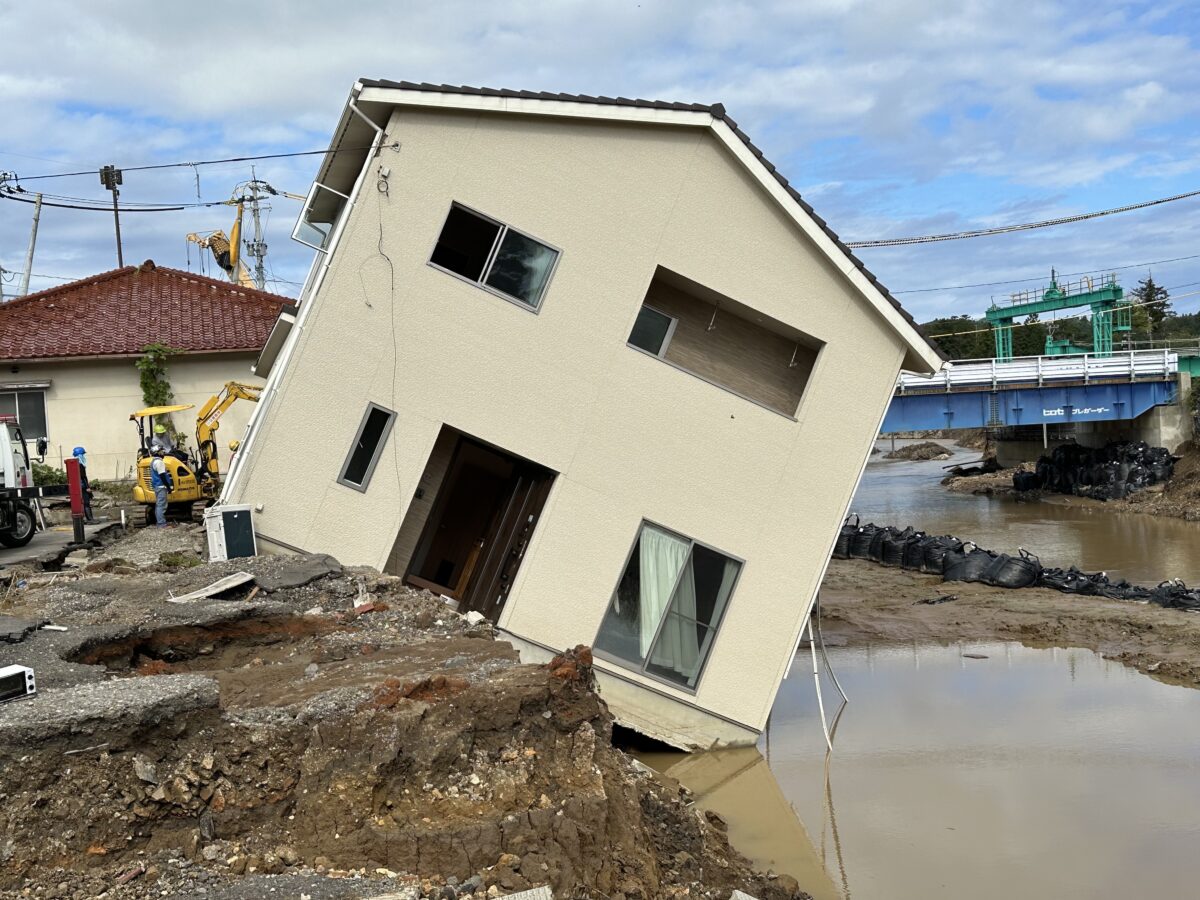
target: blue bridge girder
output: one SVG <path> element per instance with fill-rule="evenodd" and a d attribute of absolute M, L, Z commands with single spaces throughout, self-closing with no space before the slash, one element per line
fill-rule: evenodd
<path fill-rule="evenodd" d="M 983 388 L 962 390 L 896 393 L 885 416 L 881 433 L 942 429 L 957 429 L 1122 420 L 1134 419 L 1156 406 L 1171 404 L 1177 401 L 1177 382 L 1173 378 L 1165 380 L 1119 381 L 1086 384 Z"/>

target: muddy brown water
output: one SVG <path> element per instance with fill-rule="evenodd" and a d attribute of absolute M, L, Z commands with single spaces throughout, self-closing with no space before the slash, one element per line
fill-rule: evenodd
<path fill-rule="evenodd" d="M 729 821 L 731 842 L 759 864 L 792 875 L 819 900 L 1028 900 L 1107 897 L 1194 898 L 1200 879 L 1200 814 L 1200 690 L 1167 685 L 1083 649 L 1033 649 L 1007 642 L 947 646 L 830 648 L 831 661 L 851 701 L 837 721 L 832 755 L 826 753 L 809 667 L 798 663 L 778 697 L 768 733 L 757 750 L 692 755 L 660 754 L 642 757 L 695 790 L 701 807 L 714 809 Z M 827 703 L 835 692 L 825 683 Z"/>
<path fill-rule="evenodd" d="M 778 695 L 767 734 L 756 750 L 642 757 L 696 791 L 698 804 L 727 818 L 733 844 L 760 865 L 793 875 L 819 900 L 896 900 L 1136 897 L 1171 898 L 1200 896 L 1200 813 L 1200 690 L 1163 683 L 1084 649 L 1033 649 L 1009 642 L 954 645 L 830 647 L 831 662 L 852 701 L 837 718 L 833 754 L 826 754 L 807 651 L 800 655 Z M 1171 576 L 1200 584 L 1200 526 L 1194 523 L 1045 502 L 1021 503 L 1010 498 L 951 494 L 940 485 L 944 465 L 978 460 L 979 452 L 954 448 L 953 460 L 917 462 L 871 459 L 852 507 L 867 520 L 955 534 L 1008 553 L 1025 546 L 1040 555 L 1045 565 L 1075 565 L 1150 585 Z M 823 688 L 830 720 L 836 712 L 834 685 L 823 675 Z"/>
<path fill-rule="evenodd" d="M 1074 564 L 1085 571 L 1102 571 L 1135 583 L 1152 585 L 1169 578 L 1181 578 L 1189 583 L 1200 583 L 1200 524 L 1177 519 L 1095 509 L 1066 497 L 1024 503 L 1011 496 L 983 496 L 950 493 L 939 483 L 947 471 L 942 467 L 979 460 L 981 451 L 960 448 L 947 441 L 938 441 L 954 452 L 951 459 L 943 461 L 883 460 L 882 453 L 871 458 L 851 507 L 865 522 L 914 527 L 940 534 L 952 534 L 990 549 L 1014 554 L 1020 546 L 1038 555 L 1044 565 L 1066 567 Z M 892 442 L 885 439 L 876 445 L 886 453 Z M 897 447 L 913 442 L 897 440 Z"/>

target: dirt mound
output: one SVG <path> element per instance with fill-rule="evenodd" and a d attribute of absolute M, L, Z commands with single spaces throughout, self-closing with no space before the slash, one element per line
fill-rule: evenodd
<path fill-rule="evenodd" d="M 728 897 L 735 887 L 765 900 L 804 896 L 790 880 L 755 874 L 720 831 L 696 809 L 688 793 L 647 772 L 611 745 L 612 718 L 596 691 L 588 647 L 567 651 L 547 666 L 520 665 L 512 646 L 494 640 L 490 624 L 472 625 L 437 599 L 370 570 L 345 570 L 326 558 L 261 558 L 164 570 L 157 557 L 189 547 L 191 532 L 173 528 L 180 540 L 171 548 L 156 536 L 105 549 L 106 558 L 145 559 L 137 575 L 78 571 L 21 588 L 21 609 L 68 627 L 68 632 L 33 631 L 5 650 L 37 669 L 41 694 L 0 708 L 0 900 L 31 895 L 69 898 L 228 897 L 307 894 L 315 898 L 394 894 L 411 898 L 495 896 L 548 883 L 559 897 Z M 276 588 L 268 597 L 251 582 L 225 599 L 167 602 L 241 568 Z"/>
<path fill-rule="evenodd" d="M 884 454 L 884 458 L 891 459 L 918 460 L 922 461 L 929 460 L 943 460 L 951 458 L 952 454 L 950 450 L 932 441 L 925 441 L 915 444 L 907 445 Z"/>

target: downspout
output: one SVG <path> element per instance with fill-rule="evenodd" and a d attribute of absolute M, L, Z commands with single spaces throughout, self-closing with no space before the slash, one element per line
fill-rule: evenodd
<path fill-rule="evenodd" d="M 290 363 L 290 359 L 303 334 L 307 318 L 318 294 L 351 213 L 358 199 L 369 167 L 376 157 L 386 135 L 384 131 L 367 117 L 354 103 L 362 87 L 357 84 L 347 103 L 351 111 L 369 125 L 376 133 L 371 147 L 348 198 L 347 207 L 325 252 L 318 251 L 299 299 L 296 320 L 288 336 L 286 343 L 273 367 L 256 408 L 249 421 L 240 447 L 217 502 L 221 504 L 229 502 L 235 495 L 247 464 L 252 461 L 254 440 L 260 423 L 264 421 Z"/>

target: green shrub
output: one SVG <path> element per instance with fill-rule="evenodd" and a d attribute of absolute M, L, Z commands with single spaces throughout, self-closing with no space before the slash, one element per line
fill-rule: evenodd
<path fill-rule="evenodd" d="M 45 464 L 34 461 L 32 465 L 34 484 L 39 486 L 62 485 L 67 483 L 67 479 L 65 471 Z"/>

